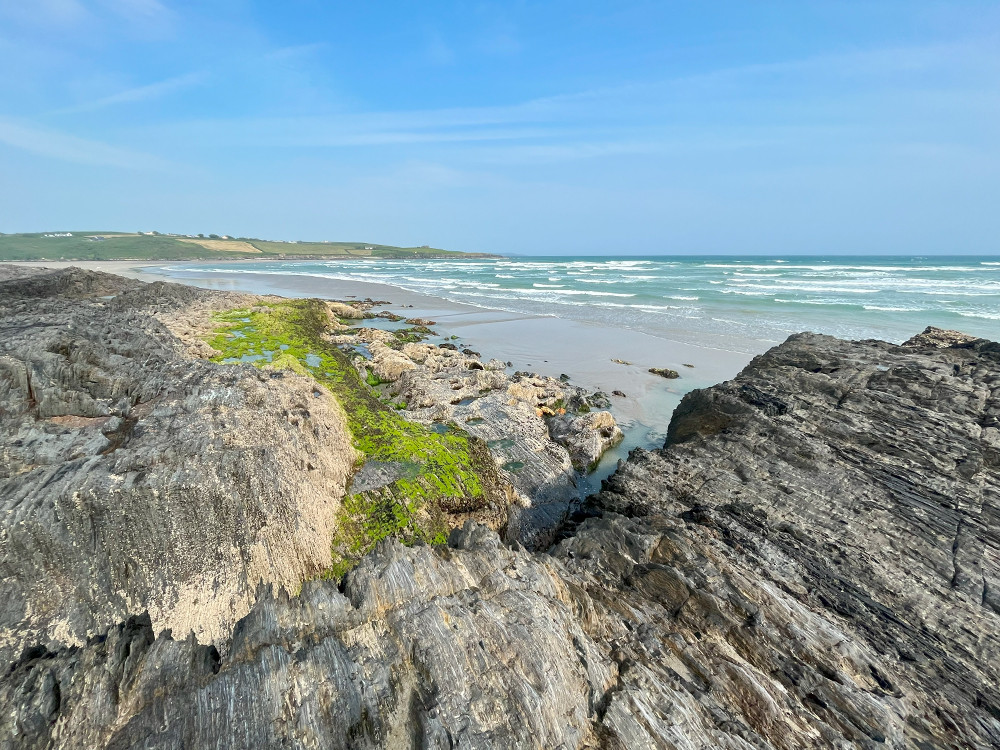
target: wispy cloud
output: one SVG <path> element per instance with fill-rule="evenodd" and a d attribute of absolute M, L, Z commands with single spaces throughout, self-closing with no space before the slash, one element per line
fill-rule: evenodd
<path fill-rule="evenodd" d="M 87 8 L 81 0 L 34 0 L 28 3 L 21 0 L 0 0 L 0 16 L 11 19 L 19 23 L 45 25 L 69 25 L 78 23 L 89 15 Z"/>
<path fill-rule="evenodd" d="M 117 105 L 154 100 L 168 95 L 180 90 L 203 84 L 209 78 L 206 72 L 194 72 L 150 84 L 129 88 L 104 97 L 85 102 L 55 111 L 50 114 L 64 114 L 94 111 Z"/>
<path fill-rule="evenodd" d="M 156 156 L 117 147 L 53 130 L 40 128 L 36 126 L 6 118 L 0 117 L 0 143 L 38 155 L 59 160 L 83 164 L 141 170 L 173 170 L 174 165 Z"/>
<path fill-rule="evenodd" d="M 78 25 L 104 13 L 138 23 L 163 23 L 169 20 L 173 14 L 167 6 L 158 0 L 32 0 L 28 3 L 23 0 L 0 0 L 0 16 L 8 17 L 20 23 L 43 26 L 62 25 Z"/>

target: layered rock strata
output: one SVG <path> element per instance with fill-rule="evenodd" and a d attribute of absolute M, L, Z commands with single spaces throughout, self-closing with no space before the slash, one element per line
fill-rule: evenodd
<path fill-rule="evenodd" d="M 191 638 L 176 641 L 137 615 L 80 647 L 51 645 L 26 651 L 0 679 L 0 747 L 242 747 L 883 748 L 992 747 L 1000 744 L 1000 608 L 996 599 L 1000 489 L 1000 344 L 929 334 L 903 346 L 802 334 L 756 359 L 735 380 L 684 397 L 662 452 L 635 451 L 544 554 L 504 545 L 493 531 L 470 522 L 441 548 L 384 542 L 341 582 L 309 582 L 296 597 L 268 588 L 234 629 L 224 654 Z"/>
<path fill-rule="evenodd" d="M 0 282 L 0 655 L 10 658 L 29 643 L 80 642 L 133 612 L 149 611 L 157 627 L 195 633 L 203 642 L 224 642 L 236 621 L 251 609 L 260 580 L 293 589 L 328 566 L 333 519 L 354 463 L 355 454 L 339 406 L 310 380 L 289 373 L 277 378 L 248 366 L 222 367 L 187 357 L 185 344 L 156 317 L 181 318 L 181 311 L 200 305 L 232 306 L 238 298 L 170 285 L 147 285 L 113 276 L 74 270 Z"/>

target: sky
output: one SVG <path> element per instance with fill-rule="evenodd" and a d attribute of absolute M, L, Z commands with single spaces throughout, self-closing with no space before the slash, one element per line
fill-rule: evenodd
<path fill-rule="evenodd" d="M 227 234 L 271 239 L 360 241 L 515 254 L 1000 254 L 1000 3 L 914 0 L 674 1 L 339 2 L 312 0 L 0 0 L 0 231 L 105 230 Z"/>

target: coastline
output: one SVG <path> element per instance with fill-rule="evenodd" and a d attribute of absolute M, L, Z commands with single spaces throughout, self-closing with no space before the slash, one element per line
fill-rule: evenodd
<path fill-rule="evenodd" d="M 607 451 L 594 471 L 580 479 L 582 496 L 595 492 L 633 448 L 656 449 L 662 447 L 673 411 L 687 392 L 732 379 L 753 358 L 753 354 L 686 343 L 630 329 L 613 328 L 595 323 L 484 308 L 386 284 L 313 277 L 304 275 L 259 273 L 203 274 L 196 271 L 173 273 L 140 271 L 145 279 L 168 280 L 207 289 L 330 299 L 371 299 L 390 302 L 378 308 L 411 318 L 431 319 L 442 340 L 457 336 L 456 345 L 511 363 L 508 371 L 526 371 L 554 377 L 568 375 L 572 384 L 610 395 L 611 411 L 625 435 L 621 443 Z M 671 368 L 681 376 L 671 381 L 647 372 L 651 368 Z"/>
<path fill-rule="evenodd" d="M 3 266 L 3 421 L 7 458 L 0 482 L 8 607 L 0 614 L 0 654 L 11 666 L 0 680 L 0 699 L 15 719 L 0 724 L 6 744 L 141 747 L 153 737 L 197 747 L 224 745 L 237 725 L 247 746 L 279 746 L 291 719 L 330 746 L 346 735 L 440 743 L 441 729 L 476 741 L 545 746 L 707 744 L 810 745 L 818 736 L 848 748 L 881 736 L 926 746 L 996 746 L 998 592 L 994 514 L 998 344 L 933 327 L 899 345 L 803 333 L 757 359 L 733 380 L 691 394 L 673 425 L 678 439 L 665 451 L 636 451 L 579 507 L 574 470 L 616 436 L 601 399 L 552 378 L 507 372 L 503 363 L 413 340 L 412 328 L 391 332 L 384 318 L 364 319 L 383 330 L 355 331 L 356 311 L 314 299 L 264 299 L 82 271 L 29 273 Z M 790 735 L 784 717 L 803 717 Z"/>
<path fill-rule="evenodd" d="M 374 299 L 390 303 L 378 308 L 402 315 L 433 320 L 442 340 L 457 336 L 456 345 L 511 363 L 510 371 L 527 371 L 555 377 L 568 374 L 571 383 L 610 395 L 613 414 L 626 435 L 621 444 L 606 453 L 597 468 L 583 480 L 583 493 L 594 492 L 632 448 L 659 448 L 663 443 L 672 413 L 685 393 L 731 379 L 753 358 L 752 354 L 689 344 L 630 329 L 618 329 L 589 322 L 495 310 L 456 302 L 386 284 L 319 278 L 286 274 L 235 274 L 163 273 L 147 261 L 20 262 L 20 266 L 62 268 L 73 266 L 125 276 L 147 282 L 166 281 L 213 290 L 331 299 Z M 647 371 L 652 367 L 675 369 L 681 376 L 670 381 Z"/>

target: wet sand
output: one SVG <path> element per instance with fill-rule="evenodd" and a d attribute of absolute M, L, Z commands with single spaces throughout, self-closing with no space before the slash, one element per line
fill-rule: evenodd
<path fill-rule="evenodd" d="M 149 282 L 165 280 L 163 276 L 147 272 L 143 270 L 151 265 L 150 261 L 0 261 L 1 263 L 26 267 L 62 269 L 72 267 L 82 268 L 88 270 L 105 272 Z"/>

